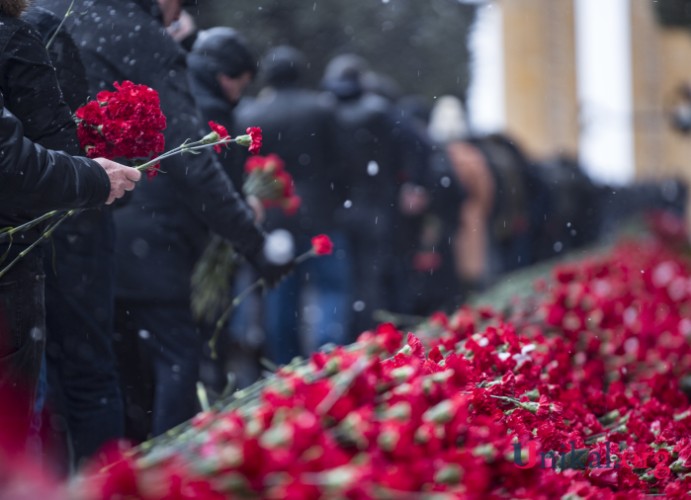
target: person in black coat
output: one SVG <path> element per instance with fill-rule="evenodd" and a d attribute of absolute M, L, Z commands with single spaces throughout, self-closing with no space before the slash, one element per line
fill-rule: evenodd
<path fill-rule="evenodd" d="M 342 343 L 348 334 L 351 304 L 350 288 L 351 268 L 347 237 L 337 219 L 348 197 L 347 179 L 339 158 L 335 102 L 332 97 L 302 87 L 300 80 L 306 67 L 306 61 L 302 53 L 293 47 L 281 46 L 269 51 L 262 59 L 260 66 L 264 87 L 256 98 L 238 107 L 236 133 L 253 124 L 260 126 L 264 133 L 263 154 L 274 153 L 281 157 L 294 180 L 295 193 L 303 199 L 299 211 L 293 216 L 287 216 L 277 210 L 267 212 L 266 228 L 288 230 L 294 238 L 296 254 L 300 254 L 310 248 L 310 237 L 322 233 L 328 234 L 333 240 L 336 250 L 333 256 L 311 259 L 298 266 L 297 271 L 266 297 L 267 345 L 269 357 L 275 363 L 284 364 L 324 343 Z M 316 317 L 315 334 L 309 338 L 311 346 L 301 349 L 298 327 L 303 294 L 308 284 L 315 288 L 316 296 Z"/>
<path fill-rule="evenodd" d="M 81 157 L 72 157 L 63 152 L 48 150 L 26 138 L 21 122 L 5 108 L 2 93 L 0 93 L 0 229 L 29 221 L 16 217 L 27 210 L 44 211 L 77 208 L 89 208 L 112 202 L 134 187 L 134 181 L 140 176 L 138 172 L 105 159 L 91 160 Z M 18 261 L 0 280 L 0 390 L 4 404 L 12 404 L 15 418 L 21 419 L 11 429 L 19 435 L 27 435 L 31 419 L 42 360 L 45 337 L 45 315 L 43 297 L 43 267 L 41 251 L 35 250 Z M 21 250 L 25 250 L 40 235 L 30 234 L 20 241 L 15 241 L 10 245 L 7 240 L 0 239 L 0 254 L 4 256 L 3 265 L 7 265 Z M 106 169 L 119 174 L 108 176 Z M 126 171 L 132 180 L 124 177 Z"/>
<path fill-rule="evenodd" d="M 257 62 L 244 37 L 234 29 L 227 27 L 215 27 L 198 33 L 196 40 L 187 58 L 190 88 L 204 123 L 213 121 L 226 127 L 229 131 L 234 129 L 234 110 L 247 87 L 255 78 L 257 70 Z M 238 189 L 242 186 L 242 169 L 236 157 L 237 149 L 229 148 L 221 151 L 220 158 L 226 171 Z"/>
<path fill-rule="evenodd" d="M 4 95 L 4 104 L 23 125 L 22 134 L 7 121 L 4 138 L 21 142 L 22 135 L 45 147 L 77 154 L 76 126 L 64 102 L 43 41 L 33 29 L 19 17 L 27 2 L 2 0 L 0 4 L 0 90 Z M 132 189 L 141 174 L 133 169 L 103 160 L 99 162 L 67 160 L 63 157 L 43 152 L 33 159 L 8 155 L 2 157 L 15 163 L 3 173 L 0 206 L 0 228 L 18 226 L 51 209 L 93 207 L 122 196 L 125 188 Z M 0 292 L 5 331 L 1 336 L 0 354 L 3 376 L 15 383 L 24 382 L 29 401 L 33 401 L 42 362 L 45 338 L 44 279 L 41 263 L 42 254 L 40 245 L 16 264 L 0 281 Z M 40 238 L 45 226 L 36 227 L 19 233 L 9 241 L 0 241 L 0 252 L 5 266 Z M 33 190 L 17 200 L 18 187 L 28 186 Z M 35 160 L 40 160 L 44 170 L 38 171 Z M 22 178 L 16 177 L 18 167 Z"/>
<path fill-rule="evenodd" d="M 66 428 L 69 434 L 60 440 L 69 439 L 74 464 L 89 457 L 107 442 L 124 436 L 124 407 L 112 344 L 114 313 L 114 250 L 115 228 L 111 209 L 85 211 L 65 221 L 52 236 L 52 251 L 45 260 L 46 288 L 47 357 L 49 396 L 53 423 L 59 415 L 65 420 L 51 428 L 58 432 Z M 33 5 L 21 18 L 35 27 L 48 51 L 61 90 L 71 113 L 88 101 L 88 82 L 78 49 L 67 31 L 59 29 L 62 19 L 45 9 Z M 64 128 L 63 143 L 72 145 L 75 139 L 74 126 Z"/>
<path fill-rule="evenodd" d="M 343 54 L 332 59 L 327 66 L 322 81 L 322 88 L 336 97 L 339 131 L 338 154 L 346 165 L 351 204 L 350 208 L 341 211 L 343 226 L 347 228 L 352 247 L 354 267 L 353 318 L 353 332 L 357 334 L 374 326 L 373 313 L 379 309 L 392 310 L 391 295 L 386 288 L 394 270 L 391 265 L 394 254 L 393 245 L 398 206 L 399 175 L 402 164 L 399 157 L 401 151 L 393 135 L 397 125 L 391 112 L 391 105 L 385 98 L 365 90 L 362 80 L 368 64 L 356 54 Z"/>
<path fill-rule="evenodd" d="M 152 181 L 143 183 L 125 206 L 116 211 L 116 349 L 119 353 L 126 398 L 126 435 L 136 440 L 159 434 L 193 416 L 198 409 L 196 390 L 201 342 L 190 309 L 190 278 L 193 267 L 205 245 L 210 230 L 231 241 L 238 252 L 246 256 L 270 286 L 287 273 L 289 266 L 272 265 L 263 252 L 265 234 L 254 222 L 252 212 L 242 200 L 211 151 L 203 150 L 197 155 L 178 155 L 162 162 L 162 174 Z M 200 122 L 188 84 L 184 52 L 163 29 L 179 16 L 182 2 L 178 0 L 124 0 L 116 2 L 104 0 L 87 0 L 80 4 L 79 10 L 67 18 L 66 27 L 80 48 L 92 94 L 112 86 L 113 82 L 125 80 L 147 85 L 158 91 L 162 110 L 168 119 L 164 133 L 167 149 L 204 135 L 205 129 Z M 69 0 L 41 0 L 38 4 L 60 15 L 69 7 Z"/>
<path fill-rule="evenodd" d="M 256 76 L 257 61 L 244 37 L 233 28 L 225 27 L 216 27 L 197 32 L 196 39 L 187 57 L 190 87 L 203 121 L 213 121 L 224 126 L 231 132 L 234 128 L 234 111 L 247 87 Z M 237 388 L 241 388 L 251 384 L 261 376 L 261 337 L 252 333 L 258 331 L 261 299 L 258 292 L 247 298 L 234 312 L 230 327 L 232 334 L 219 336 L 216 350 L 219 355 L 213 360 L 205 349 L 202 364 L 202 379 L 214 392 L 222 393 L 228 382 L 228 370 L 232 371 Z M 236 188 L 241 189 L 244 181 L 244 168 L 240 162 L 244 157 L 237 148 L 224 148 L 218 156 Z M 242 265 L 235 273 L 232 286 L 238 293 L 256 279 L 248 265 Z M 255 196 L 246 196 L 241 192 L 257 216 L 260 221 L 265 213 L 261 203 Z M 201 330 L 211 336 L 216 327 L 212 324 L 208 325 L 202 322 Z"/>

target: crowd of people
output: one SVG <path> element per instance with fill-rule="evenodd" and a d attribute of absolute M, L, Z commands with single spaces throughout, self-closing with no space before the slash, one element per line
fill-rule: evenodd
<path fill-rule="evenodd" d="M 198 31 L 177 25 L 187 0 L 83 0 L 63 22 L 71 0 L 36 0 L 30 9 L 23 0 L 0 0 L 0 95 L 4 98 L 0 132 L 0 227 L 16 227 L 51 209 L 87 208 L 52 234 L 52 246 L 33 251 L 0 280 L 0 387 L 22 388 L 25 427 L 38 427 L 44 399 L 56 417 L 42 423 L 54 441 L 65 443 L 73 465 L 94 454 L 105 442 L 126 437 L 137 442 L 162 433 L 192 417 L 199 410 L 198 385 L 201 376 L 211 390 L 224 391 L 230 368 L 239 386 L 253 382 L 262 372 L 262 357 L 277 366 L 329 344 L 345 344 L 375 324 L 380 314 L 420 317 L 442 308 L 453 309 L 506 273 L 596 241 L 624 216 L 644 207 L 684 212 L 686 188 L 676 180 L 614 189 L 592 183 L 572 157 L 539 162 L 529 158 L 509 135 L 474 135 L 465 120 L 461 100 L 447 95 L 431 103 L 418 96 L 403 96 L 398 86 L 357 54 L 337 54 L 325 69 L 319 86 L 310 89 L 303 80 L 310 56 L 291 46 L 275 46 L 260 58 L 240 32 L 224 26 Z M 200 135 L 210 120 L 237 136 L 251 126 L 263 129 L 262 154 L 277 154 L 285 163 L 302 203 L 295 215 L 264 207 L 241 190 L 245 149 L 230 147 L 217 156 L 210 150 L 163 160 L 158 178 L 139 182 L 139 171 L 106 159 L 82 159 L 71 113 L 96 93 L 126 79 L 156 89 L 167 120 L 165 143 L 173 146 Z M 263 279 L 267 288 L 241 305 L 224 334 L 220 358 L 212 361 L 204 347 L 213 327 L 194 317 L 190 308 L 190 277 L 213 233 L 227 239 L 247 263 L 234 278 L 237 291 L 255 277 Z M 312 235 L 327 234 L 336 247 L 332 255 L 297 263 L 271 259 L 268 233 L 288 232 L 296 256 L 309 248 Z M 42 237 L 40 227 L 9 242 L 0 240 L 0 254 L 10 259 Z M 244 95 L 254 81 L 259 88 L 255 96 Z"/>

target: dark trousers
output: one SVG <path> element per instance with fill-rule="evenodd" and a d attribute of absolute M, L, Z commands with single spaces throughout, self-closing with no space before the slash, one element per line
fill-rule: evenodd
<path fill-rule="evenodd" d="M 126 414 L 126 437 L 139 441 L 158 435 L 193 417 L 200 410 L 196 393 L 201 353 L 201 337 L 187 303 L 169 304 L 117 300 L 116 305 L 116 326 L 115 343 L 120 369 L 122 388 L 125 396 Z"/>
<path fill-rule="evenodd" d="M 28 436 L 29 429 L 33 416 L 33 403 L 36 396 L 45 342 L 44 282 L 41 250 L 37 249 L 17 263 L 0 281 L 0 408 L 2 425 L 8 438 L 17 438 L 17 444 Z M 7 265 L 12 258 L 10 255 L 0 266 Z"/>
<path fill-rule="evenodd" d="M 53 238 L 54 252 L 46 252 L 46 303 L 48 338 L 47 350 L 49 394 L 57 405 L 53 410 L 62 415 L 66 422 L 75 461 L 90 457 L 103 445 L 109 441 L 124 437 L 124 413 L 115 356 L 112 344 L 113 332 L 114 294 L 113 253 L 115 232 L 110 209 L 85 211 L 62 225 Z"/>

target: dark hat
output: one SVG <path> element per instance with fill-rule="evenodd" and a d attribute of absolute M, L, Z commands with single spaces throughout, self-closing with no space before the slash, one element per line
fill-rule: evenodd
<path fill-rule="evenodd" d="M 273 86 L 278 86 L 291 85 L 297 83 L 302 76 L 307 66 L 307 61 L 303 54 L 296 48 L 289 46 L 279 46 L 272 49 L 262 58 L 261 67 L 264 82 L 268 85 Z"/>
<path fill-rule="evenodd" d="M 249 47 L 245 38 L 237 31 L 228 27 L 215 27 L 210 29 L 199 32 L 190 54 L 195 57 L 199 57 L 210 71 L 214 73 L 222 73 L 231 77 L 237 77 L 248 71 L 253 75 L 257 72 L 257 62 Z"/>

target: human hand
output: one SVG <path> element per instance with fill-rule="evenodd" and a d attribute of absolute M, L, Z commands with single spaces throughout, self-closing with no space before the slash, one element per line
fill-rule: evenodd
<path fill-rule="evenodd" d="M 250 262 L 264 282 L 267 288 L 273 288 L 283 279 L 292 272 L 295 266 L 294 255 L 294 242 L 292 237 L 289 232 L 283 229 L 278 229 L 268 235 L 261 250 L 252 255 L 247 256 L 248 261 Z"/>
<path fill-rule="evenodd" d="M 264 222 L 265 216 L 265 210 L 263 205 L 259 198 L 253 195 L 249 195 L 246 199 L 247 203 L 253 211 L 254 215 L 254 219 L 255 223 L 260 224 Z"/>
<path fill-rule="evenodd" d="M 141 176 L 141 172 L 134 168 L 126 166 L 104 158 L 96 158 L 95 160 L 105 171 L 110 181 L 110 193 L 106 203 L 108 205 L 112 204 L 115 200 L 124 196 L 125 192 L 133 190 L 136 182 L 140 180 Z"/>

